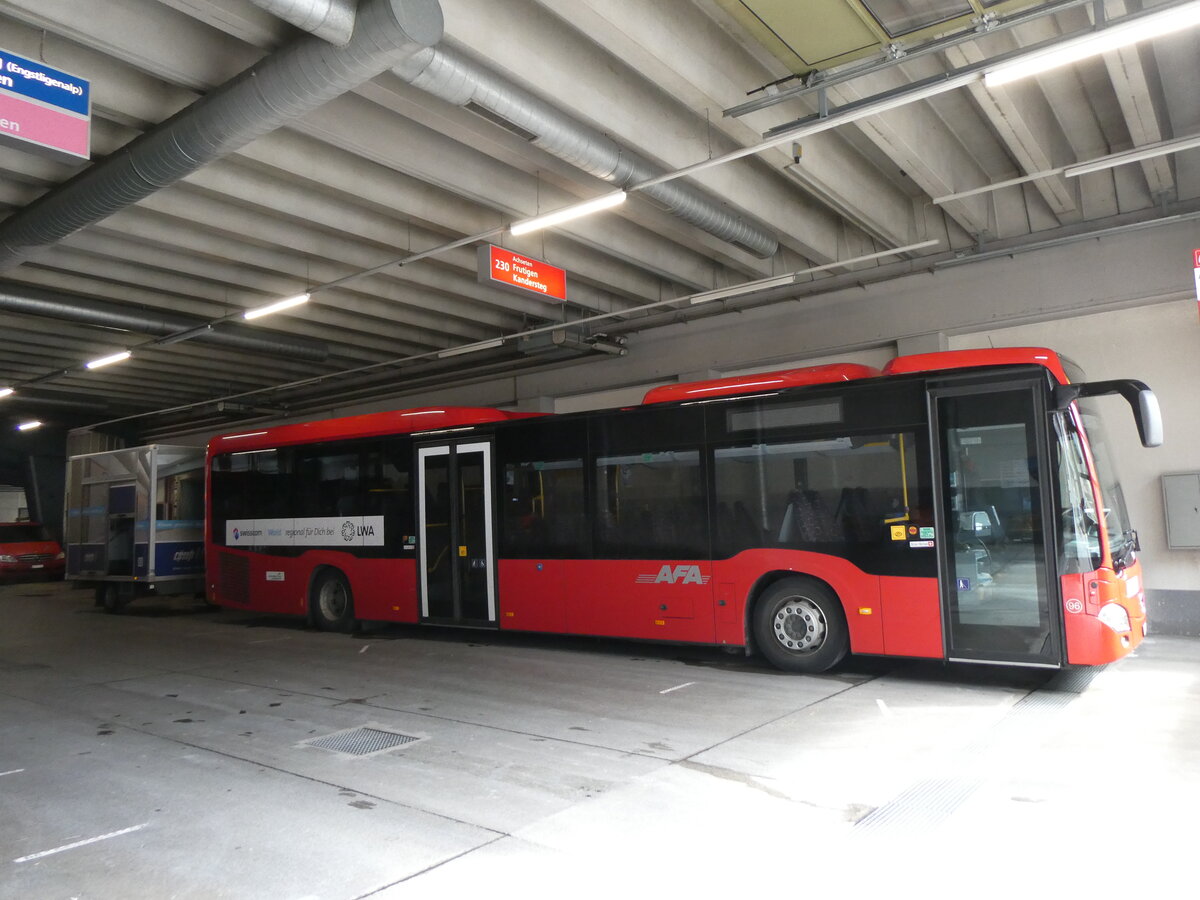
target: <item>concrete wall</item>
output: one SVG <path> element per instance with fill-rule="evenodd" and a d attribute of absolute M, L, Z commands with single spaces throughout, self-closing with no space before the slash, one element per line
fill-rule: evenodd
<path fill-rule="evenodd" d="M 19 520 L 21 512 L 27 512 L 27 507 L 24 489 L 20 487 L 4 485 L 0 485 L 0 522 L 14 522 Z"/>

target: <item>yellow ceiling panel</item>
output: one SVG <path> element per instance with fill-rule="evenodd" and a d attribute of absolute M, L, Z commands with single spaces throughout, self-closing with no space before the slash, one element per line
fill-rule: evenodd
<path fill-rule="evenodd" d="M 722 4 L 767 46 L 799 72 L 829 64 L 833 60 L 879 45 L 879 38 L 843 0 L 734 0 Z"/>

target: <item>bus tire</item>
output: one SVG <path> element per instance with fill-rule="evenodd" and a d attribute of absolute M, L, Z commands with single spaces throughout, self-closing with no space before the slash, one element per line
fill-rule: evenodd
<path fill-rule="evenodd" d="M 310 603 L 314 623 L 322 630 L 347 633 L 352 631 L 355 623 L 352 592 L 344 575 L 335 569 L 329 568 L 319 573 L 313 582 L 310 597 Z"/>
<path fill-rule="evenodd" d="M 828 587 L 812 579 L 797 577 L 787 577 L 771 585 L 758 600 L 753 613 L 753 627 L 756 644 L 765 658 L 776 667 L 790 672 L 815 673 L 826 671 L 840 661 L 848 651 L 848 630 L 840 601 Z"/>

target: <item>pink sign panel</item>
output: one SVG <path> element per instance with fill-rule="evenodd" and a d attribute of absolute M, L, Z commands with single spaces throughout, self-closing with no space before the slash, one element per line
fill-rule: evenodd
<path fill-rule="evenodd" d="M 89 122 L 88 118 L 37 103 L 20 99 L 6 92 L 0 92 L 0 139 L 24 142 L 84 159 L 89 157 Z"/>

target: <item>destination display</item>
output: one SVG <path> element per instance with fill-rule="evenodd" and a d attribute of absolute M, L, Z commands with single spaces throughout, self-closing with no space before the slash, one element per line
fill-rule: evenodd
<path fill-rule="evenodd" d="M 493 245 L 486 245 L 478 248 L 480 282 L 517 290 L 524 294 L 532 293 L 549 300 L 566 300 L 566 271 L 543 261 L 534 259 Z"/>

